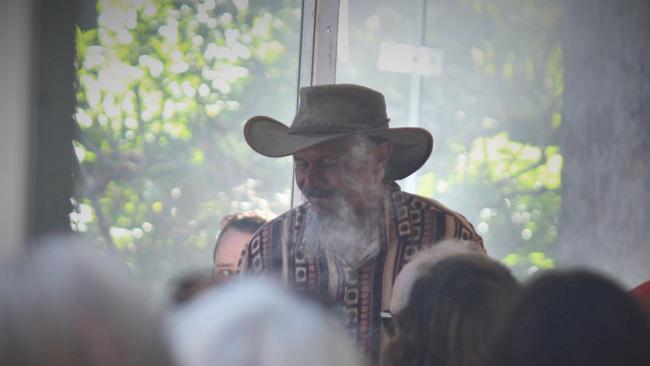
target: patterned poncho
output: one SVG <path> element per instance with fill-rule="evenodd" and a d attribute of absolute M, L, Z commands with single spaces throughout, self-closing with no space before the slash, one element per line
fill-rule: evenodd
<path fill-rule="evenodd" d="M 383 210 L 377 223 L 377 235 L 370 240 L 379 240 L 379 252 L 353 269 L 337 257 L 326 253 L 311 255 L 304 250 L 310 238 L 304 237 L 306 218 L 311 207 L 309 203 L 302 204 L 271 221 L 254 234 L 243 253 L 240 265 L 242 275 L 279 275 L 285 284 L 316 300 L 340 306 L 346 328 L 361 350 L 374 362 L 378 360 L 382 345 L 387 339 L 381 328 L 381 313 L 389 310 L 393 283 L 400 270 L 420 249 L 448 239 L 460 239 L 474 241 L 482 245 L 482 239 L 464 217 L 434 200 L 403 192 L 394 182 L 383 199 Z"/>

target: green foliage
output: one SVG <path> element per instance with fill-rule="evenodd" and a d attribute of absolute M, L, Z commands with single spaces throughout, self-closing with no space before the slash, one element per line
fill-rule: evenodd
<path fill-rule="evenodd" d="M 291 161 L 261 157 L 246 146 L 241 134 L 242 121 L 255 114 L 265 114 L 287 122 L 295 109 L 300 3 L 296 0 L 273 0 L 250 2 L 243 0 L 172 1 L 168 0 L 129 1 L 103 0 L 98 3 L 98 28 L 77 32 L 78 76 L 78 137 L 74 144 L 80 164 L 72 220 L 75 229 L 86 233 L 104 250 L 117 252 L 142 280 L 160 290 L 171 277 L 186 269 L 210 265 L 210 253 L 220 217 L 234 210 L 258 209 L 279 213 L 288 208 Z M 434 153 L 415 178 L 417 193 L 436 198 L 467 216 L 483 236 L 490 254 L 502 259 L 520 276 L 553 266 L 552 251 L 557 236 L 562 160 L 555 136 L 560 125 L 563 84 L 560 1 L 504 0 L 446 0 L 426 2 L 425 46 L 441 52 L 441 70 L 421 77 L 419 124 L 431 131 L 435 139 Z M 337 82 L 357 82 L 385 92 L 393 126 L 408 125 L 411 75 L 379 70 L 377 66 L 381 41 L 413 43 L 414 2 L 362 0 L 348 2 L 350 26 L 341 30 Z"/>
<path fill-rule="evenodd" d="M 142 280 L 152 285 L 159 292 L 170 278 L 187 269 L 211 266 L 211 250 L 221 217 L 231 211 L 252 209 L 281 212 L 288 208 L 290 163 L 275 160 L 253 165 L 259 158 L 246 146 L 241 134 L 242 121 L 256 113 L 265 113 L 286 119 L 294 108 L 298 47 L 299 5 L 297 1 L 283 1 L 281 9 L 270 13 L 270 5 L 258 2 L 252 8 L 243 0 L 181 2 L 165 0 L 135 2 L 106 0 L 98 3 L 98 28 L 76 33 L 79 87 L 76 118 L 80 131 L 74 145 L 80 165 L 75 211 L 71 215 L 74 229 L 88 233 L 102 250 L 118 252 Z"/>
<path fill-rule="evenodd" d="M 435 142 L 433 154 L 415 180 L 418 194 L 435 198 L 468 217 L 484 238 L 489 254 L 502 259 L 522 278 L 538 269 L 553 267 L 552 254 L 557 235 L 557 223 L 559 214 L 562 159 L 556 137 L 561 121 L 563 74 L 561 35 L 562 1 L 507 0 L 442 0 L 425 2 L 423 45 L 439 54 L 439 69 L 420 76 L 419 96 L 421 101 L 418 124 L 432 132 Z M 413 24 L 422 11 L 415 8 L 416 2 L 399 3 L 386 0 L 359 0 L 349 4 L 350 27 L 338 39 L 345 45 L 337 66 L 337 81 L 362 83 L 385 92 L 392 124 L 406 126 L 412 123 L 410 106 L 413 100 L 412 74 L 380 70 L 378 66 L 384 41 L 413 44 L 419 37 Z"/>

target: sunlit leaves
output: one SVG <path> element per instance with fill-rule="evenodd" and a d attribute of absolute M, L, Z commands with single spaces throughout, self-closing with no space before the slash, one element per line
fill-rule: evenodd
<path fill-rule="evenodd" d="M 163 203 L 160 201 L 156 201 L 151 205 L 151 209 L 154 213 L 158 213 L 162 212 L 163 207 Z"/>
<path fill-rule="evenodd" d="M 262 43 L 258 49 L 257 48 L 256 56 L 263 60 L 267 63 L 271 63 L 275 61 L 285 51 L 285 47 L 280 43 L 276 41 L 266 42 Z"/>
<path fill-rule="evenodd" d="M 556 134 L 561 123 L 563 79 L 561 32 L 562 3 L 558 1 L 507 1 L 459 0 L 444 2 L 427 2 L 427 25 L 425 40 L 426 46 L 441 48 L 445 53 L 445 68 L 438 78 L 422 79 L 423 93 L 422 125 L 431 129 L 437 142 L 431 161 L 419 177 L 418 192 L 439 199 L 467 215 L 484 238 L 490 254 L 502 258 L 519 275 L 524 277 L 538 269 L 550 268 L 553 264 L 550 257 L 557 235 L 557 222 L 559 213 L 562 161 Z M 387 14 L 394 18 L 402 15 L 401 10 L 378 9 L 380 23 L 385 23 Z"/>
<path fill-rule="evenodd" d="M 168 279 L 176 269 L 209 262 L 209 255 L 205 255 L 220 218 L 235 206 L 283 211 L 288 203 L 284 196 L 289 180 L 279 186 L 256 186 L 256 191 L 232 192 L 233 187 L 254 184 L 245 178 L 252 173 L 244 171 L 253 153 L 241 138 L 241 121 L 244 115 L 265 112 L 254 108 L 291 111 L 296 91 L 279 87 L 270 108 L 264 103 L 256 77 L 267 83 L 271 74 L 277 85 L 295 85 L 297 54 L 287 54 L 286 39 L 297 39 L 298 2 L 287 0 L 284 8 L 272 14 L 260 4 L 251 8 L 246 0 L 179 2 L 166 0 L 122 1 L 100 0 L 98 6 L 98 29 L 77 32 L 78 80 L 78 107 L 75 115 L 81 134 L 74 147 L 81 166 L 83 194 L 71 216 L 76 230 L 89 232 L 99 245 L 117 250 L 140 276 L 159 285 Z M 279 181 L 277 170 L 268 164 L 259 172 Z M 245 114 L 241 109 L 242 103 L 248 103 Z M 274 199 L 261 198 L 262 193 Z"/>
<path fill-rule="evenodd" d="M 204 163 L 205 159 L 205 155 L 203 151 L 199 150 L 194 150 L 192 156 L 192 160 L 193 164 L 197 165 L 201 165 Z"/>
<path fill-rule="evenodd" d="M 93 207 L 86 201 L 85 203 L 78 203 L 76 200 L 72 199 L 73 211 L 69 215 L 70 220 L 71 224 L 73 230 L 79 232 L 87 232 L 88 226 L 93 223 L 95 219 L 95 215 L 93 211 Z"/>
<path fill-rule="evenodd" d="M 526 255 L 522 255 L 513 253 L 509 254 L 502 259 L 503 263 L 510 267 L 517 268 L 527 268 L 527 274 L 531 275 L 540 270 L 549 269 L 554 268 L 555 264 L 554 260 L 546 256 L 546 254 L 542 252 L 531 252 Z"/>
<path fill-rule="evenodd" d="M 427 172 L 419 177 L 419 180 L 417 186 L 417 194 L 428 197 L 432 197 L 435 195 L 436 179 L 434 172 Z"/>

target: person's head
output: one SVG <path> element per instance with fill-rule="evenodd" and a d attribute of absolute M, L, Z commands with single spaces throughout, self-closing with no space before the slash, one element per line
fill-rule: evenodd
<path fill-rule="evenodd" d="M 393 145 L 388 141 L 382 141 L 362 135 L 355 135 L 321 143 L 297 152 L 293 154 L 296 184 L 315 209 L 325 213 L 341 215 L 344 206 L 354 214 L 363 215 L 376 208 L 383 193 L 387 164 L 390 158 Z"/>
<path fill-rule="evenodd" d="M 199 270 L 186 273 L 171 280 L 171 297 L 172 305 L 177 306 L 185 305 L 196 297 L 215 285 L 216 283 L 211 272 L 203 270 Z"/>
<path fill-rule="evenodd" d="M 226 284 L 217 291 L 211 290 L 173 315 L 170 324 L 172 338 L 179 361 L 185 366 L 211 366 L 215 364 L 233 366 L 300 366 L 304 365 L 321 366 L 359 366 L 359 360 L 350 340 L 346 338 L 339 324 L 328 318 L 313 304 L 303 303 L 278 285 L 256 279 L 247 279 Z"/>
<path fill-rule="evenodd" d="M 169 366 L 173 364 L 171 353 L 168 346 L 162 319 L 152 308 L 143 290 L 127 275 L 125 267 L 87 247 L 87 243 L 78 243 L 66 237 L 39 243 L 0 278 L 0 364 L 18 366 L 107 366 L 114 365 L 137 366 L 154 365 Z"/>
<path fill-rule="evenodd" d="M 213 251 L 213 279 L 216 281 L 221 281 L 226 279 L 237 272 L 238 261 L 244 248 L 254 233 L 266 223 L 267 219 L 261 214 L 254 212 L 238 212 L 227 215 L 223 218 L 220 224 L 220 230 Z"/>
<path fill-rule="evenodd" d="M 481 245 L 473 241 L 453 240 L 445 240 L 418 252 L 400 271 L 395 279 L 391 297 L 390 310 L 392 314 L 396 314 L 406 306 L 414 282 L 422 272 L 427 270 L 436 263 L 451 256 L 463 254 L 484 254 L 485 250 Z"/>
<path fill-rule="evenodd" d="M 426 161 L 432 150 L 433 140 L 429 132 L 421 128 L 390 128 L 383 95 L 376 91 L 359 85 L 343 84 L 332 84 L 301 88 L 298 111 L 291 125 L 287 126 L 269 117 L 257 116 L 248 120 L 244 128 L 244 135 L 248 144 L 256 151 L 265 156 L 276 157 L 294 155 L 297 185 L 316 209 L 334 212 L 332 200 L 337 198 L 339 203 L 347 203 L 360 214 L 366 214 L 369 202 L 374 209 L 384 179 L 390 181 L 404 178 L 414 172 Z"/>
<path fill-rule="evenodd" d="M 551 365 L 564 366 L 586 365 L 595 366 L 623 365 L 630 366 L 650 364 L 650 326 L 647 318 L 637 302 L 617 284 L 598 274 L 582 270 L 563 272 L 550 271 L 542 274 L 527 285 L 514 305 L 495 340 L 485 366 L 514 366 L 525 365 L 534 366 Z"/>
<path fill-rule="evenodd" d="M 630 290 L 630 294 L 638 301 L 649 316 L 650 316 L 650 280 L 642 283 Z"/>
<path fill-rule="evenodd" d="M 408 301 L 405 307 L 393 316 L 395 332 L 385 352 L 383 364 L 387 366 L 431 365 L 450 366 L 463 366 L 478 365 L 485 351 L 493 330 L 505 308 L 513 299 L 520 287 L 518 283 L 509 270 L 499 263 L 479 254 L 463 254 L 449 257 L 429 266 L 421 267 L 411 289 Z"/>

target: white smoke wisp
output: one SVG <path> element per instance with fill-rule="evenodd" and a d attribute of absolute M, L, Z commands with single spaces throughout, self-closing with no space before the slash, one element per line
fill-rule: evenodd
<path fill-rule="evenodd" d="M 345 194 L 335 193 L 332 197 L 334 203 L 331 210 L 319 210 L 312 208 L 307 213 L 304 236 L 306 254 L 316 256 L 321 254 L 320 250 L 327 254 L 333 255 L 350 267 L 354 269 L 367 260 L 377 255 L 380 249 L 378 220 L 381 214 L 381 204 L 383 192 L 385 185 L 383 181 L 384 169 L 378 169 L 371 150 L 378 146 L 365 136 L 353 136 L 350 150 L 341 158 L 341 180 L 345 190 L 352 193 Z M 359 212 L 359 205 L 366 207 L 377 207 L 369 212 Z M 360 200 L 361 204 L 357 202 L 349 202 L 353 199 Z M 363 177 L 364 182 L 359 181 L 359 176 Z"/>
<path fill-rule="evenodd" d="M 339 209 L 334 213 L 310 209 L 307 215 L 304 234 L 305 242 L 305 254 L 315 257 L 323 253 L 333 255 L 350 267 L 355 269 L 364 261 L 377 255 L 380 247 L 377 232 L 370 221 L 355 214 L 354 212 L 344 200 L 340 200 Z"/>
<path fill-rule="evenodd" d="M 345 172 L 349 173 L 341 176 L 344 185 L 351 188 L 357 192 L 359 196 L 375 200 L 381 197 L 385 188 L 384 178 L 386 169 L 379 164 L 376 160 L 377 156 L 373 150 L 377 148 L 378 144 L 366 136 L 360 135 L 356 135 L 352 137 L 353 142 L 350 149 L 341 159 L 341 164 L 347 166 Z M 362 171 L 365 176 L 364 183 L 360 185 L 358 173 Z"/>

